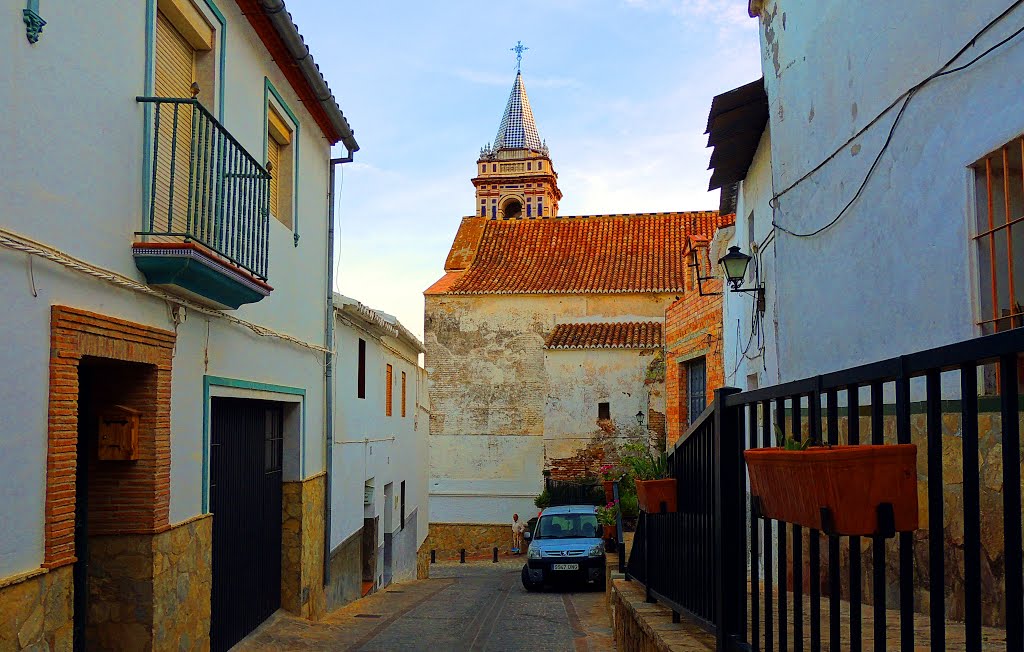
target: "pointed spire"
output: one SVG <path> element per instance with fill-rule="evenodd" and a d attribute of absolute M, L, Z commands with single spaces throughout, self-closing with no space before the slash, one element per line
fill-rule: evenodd
<path fill-rule="evenodd" d="M 539 137 L 530 105 L 522 79 L 521 73 L 517 73 L 493 147 L 495 151 L 503 149 L 528 149 L 543 153 L 546 149 Z"/>

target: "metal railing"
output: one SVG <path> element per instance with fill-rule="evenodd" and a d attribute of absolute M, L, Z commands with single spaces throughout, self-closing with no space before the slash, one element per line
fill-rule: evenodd
<path fill-rule="evenodd" d="M 545 488 L 551 500 L 550 506 L 573 505 L 591 505 L 600 506 L 606 503 L 603 486 L 595 481 L 584 482 L 557 480 L 550 478 L 545 478 Z"/>
<path fill-rule="evenodd" d="M 151 140 L 146 145 L 151 151 L 152 169 L 150 183 L 148 230 L 136 233 L 150 242 L 194 242 L 216 254 L 227 262 L 245 270 L 262 280 L 267 280 L 269 225 L 269 173 L 200 102 L 189 98 L 137 97 L 138 102 L 153 105 Z"/>
<path fill-rule="evenodd" d="M 1022 544 L 1019 354 L 1024 351 L 1024 328 L 788 383 L 740 393 L 732 388 L 717 389 L 714 402 L 686 432 L 670 453 L 670 468 L 678 483 L 679 513 L 643 515 L 629 561 L 629 574 L 649 585 L 650 597 L 695 618 L 717 634 L 718 650 L 865 650 L 869 638 L 871 650 L 983 650 L 983 624 L 996 626 L 1008 650 L 1024 650 L 1024 554 Z M 868 537 L 841 536 L 764 518 L 747 490 L 743 449 L 775 446 L 779 437 L 810 438 L 829 444 L 918 444 L 918 480 L 924 487 L 920 531 Z M 983 550 L 981 526 L 999 529 L 1002 550 Z M 946 540 L 948 523 L 962 520 L 962 546 Z M 1002 569 L 985 561 L 986 554 L 1002 561 Z M 961 583 L 950 587 L 950 566 Z"/>

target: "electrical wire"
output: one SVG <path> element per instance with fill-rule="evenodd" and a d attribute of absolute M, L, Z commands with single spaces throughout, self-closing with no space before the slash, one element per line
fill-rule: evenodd
<path fill-rule="evenodd" d="M 293 336 L 239 318 L 185 299 L 158 290 L 121 274 L 93 265 L 50 246 L 0 227 L 0 246 L 47 260 L 118 287 L 130 290 L 186 306 L 197 312 L 222 319 L 239 326 L 246 328 L 262 337 L 276 338 L 313 351 L 325 353 L 331 352 L 327 348 L 306 342 Z"/>
<path fill-rule="evenodd" d="M 952 64 L 976 44 L 977 40 L 1022 4 L 1024 0 L 1018 0 L 987 24 L 952 57 L 934 72 L 900 95 L 890 104 L 821 162 L 771 198 L 769 204 L 773 211 L 772 226 L 794 237 L 814 237 L 837 223 L 859 197 L 873 174 L 882 156 L 887 149 L 911 99 L 926 85 L 937 78 L 965 70 L 1006 44 L 1024 32 L 1024 26 L 1018 29 L 968 62 L 954 68 L 949 68 Z M 835 158 L 841 152 L 858 139 L 901 102 L 902 104 L 883 144 L 854 195 L 837 216 L 821 227 L 807 233 L 799 233 L 778 224 L 774 217 L 774 212 L 778 205 L 779 199 L 807 180 Z"/>

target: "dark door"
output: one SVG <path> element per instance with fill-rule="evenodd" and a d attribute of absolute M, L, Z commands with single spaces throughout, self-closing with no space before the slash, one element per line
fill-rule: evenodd
<path fill-rule="evenodd" d="M 702 357 L 687 364 L 687 391 L 688 403 L 687 407 L 688 423 L 692 424 L 706 408 L 706 359 Z"/>
<path fill-rule="evenodd" d="M 211 398 L 211 457 L 210 504 L 213 514 L 211 634 L 211 650 L 226 650 L 244 637 L 280 607 L 281 586 L 282 454 L 283 412 L 280 405 L 268 402 L 233 398 Z"/>
<path fill-rule="evenodd" d="M 83 652 L 87 649 L 86 632 L 89 601 L 88 596 L 89 549 L 88 544 L 88 496 L 90 456 L 94 447 L 93 442 L 96 436 L 95 415 L 92 406 L 92 389 L 93 377 L 91 369 L 83 364 L 79 368 L 78 422 L 75 519 L 74 526 L 75 553 L 77 560 L 73 567 L 73 648 L 75 652 Z"/>

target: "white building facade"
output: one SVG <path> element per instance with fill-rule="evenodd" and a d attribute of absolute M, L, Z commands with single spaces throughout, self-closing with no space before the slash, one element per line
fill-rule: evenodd
<path fill-rule="evenodd" d="M 89 3 L 33 2 L 0 25 L 0 52 L 7 63 L 2 107 L 10 122 L 0 192 L 6 203 L 0 223 L 0 295 L 5 343 L 0 354 L 0 497 L 0 647 L 68 649 L 76 639 L 91 649 L 226 649 L 278 607 L 312 618 L 324 610 L 325 379 L 332 270 L 328 201 L 332 143 L 340 142 L 351 155 L 359 146 L 280 0 L 142 0 L 99 9 Z M 114 587 L 137 586 L 138 595 Z"/>
<path fill-rule="evenodd" d="M 750 169 L 720 181 L 738 181 L 736 244 L 749 254 L 754 241 L 767 297 L 761 332 L 752 332 L 751 295 L 727 295 L 725 318 L 727 384 L 741 388 L 787 381 L 954 342 L 1018 325 L 1022 265 L 1010 261 L 1024 249 L 1024 235 L 1012 221 L 1024 213 L 1024 192 L 1020 179 L 1023 121 L 1019 109 L 1024 91 L 1013 79 L 1024 57 L 1021 39 L 1010 36 L 1024 22 L 1024 10 L 997 1 L 888 4 L 873 11 L 860 5 L 831 1 L 809 5 L 783 0 L 751 1 L 751 14 L 759 17 L 767 122 L 758 144 L 746 154 Z"/>
<path fill-rule="evenodd" d="M 335 336 L 334 431 L 332 447 L 330 574 L 327 589 L 329 607 L 334 607 L 395 582 L 426 577 L 429 553 L 423 545 L 428 533 L 428 428 L 429 408 L 425 389 L 425 372 L 418 359 L 424 351 L 422 343 L 394 318 L 342 295 L 335 295 Z"/>

